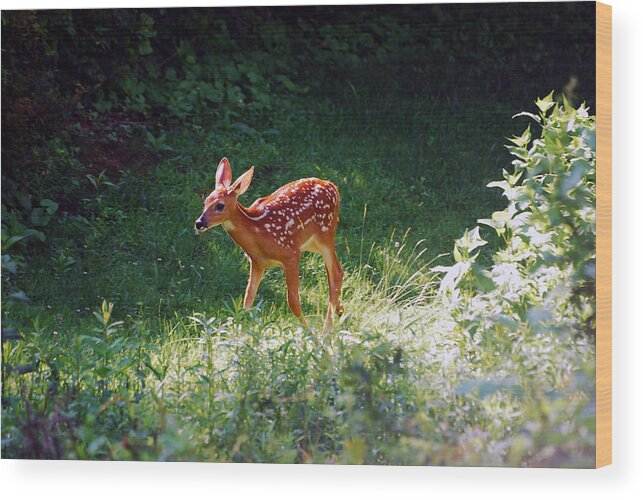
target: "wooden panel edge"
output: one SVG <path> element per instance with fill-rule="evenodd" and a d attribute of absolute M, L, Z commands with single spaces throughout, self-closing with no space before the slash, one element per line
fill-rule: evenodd
<path fill-rule="evenodd" d="M 612 233 L 611 222 L 612 216 L 612 20 L 612 6 L 596 2 L 596 86 L 597 180 L 597 213 L 596 220 L 597 228 L 596 325 L 596 468 L 612 464 Z"/>

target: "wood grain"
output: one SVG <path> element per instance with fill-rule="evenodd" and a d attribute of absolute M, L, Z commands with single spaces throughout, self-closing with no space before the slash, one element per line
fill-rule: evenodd
<path fill-rule="evenodd" d="M 612 463 L 612 332 L 612 237 L 611 233 L 612 203 L 612 24 L 612 6 L 596 2 L 596 63 L 597 171 L 597 277 L 596 300 L 597 321 L 596 346 L 596 467 L 601 467 Z"/>

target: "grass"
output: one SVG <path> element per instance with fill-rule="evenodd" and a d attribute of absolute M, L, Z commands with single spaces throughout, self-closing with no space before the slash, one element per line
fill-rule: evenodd
<path fill-rule="evenodd" d="M 339 96 L 309 100 L 297 108 L 290 124 L 283 117 L 265 125 L 272 133 L 211 130 L 201 127 L 168 131 L 167 143 L 173 150 L 144 174 L 127 172 L 113 184 L 87 185 L 83 214 L 61 214 L 48 230 L 49 246 L 36 247 L 14 286 L 25 291 L 33 303 L 11 308 L 11 318 L 23 339 L 4 343 L 2 456 L 48 458 L 473 465 L 593 465 L 592 395 L 585 388 L 592 375 L 592 346 L 582 338 L 572 345 L 525 345 L 520 348 L 538 350 L 535 360 L 553 366 L 555 374 L 536 372 L 510 358 L 486 367 L 436 297 L 439 281 L 428 268 L 443 261 L 463 231 L 505 204 L 498 193 L 484 186 L 499 177 L 509 158 L 500 145 L 517 128 L 509 117 L 529 104 L 509 102 L 486 113 L 479 124 L 472 119 L 478 111 L 454 118 L 451 107 L 420 99 L 391 101 L 364 86 L 340 86 Z M 326 273 L 318 256 L 303 259 L 302 303 L 312 329 L 304 331 L 287 310 L 282 272 L 271 270 L 261 285 L 256 307 L 244 312 L 240 306 L 249 267 L 240 249 L 219 229 L 197 238 L 192 226 L 202 207 L 199 192 L 213 187 L 215 165 L 224 154 L 230 159 L 235 176 L 255 164 L 255 180 L 242 201 L 246 204 L 293 179 L 314 175 L 336 182 L 343 197 L 337 247 L 346 275 L 343 292 L 346 314 L 327 337 L 320 333 L 327 297 Z M 482 256 L 490 261 L 492 244 Z"/>

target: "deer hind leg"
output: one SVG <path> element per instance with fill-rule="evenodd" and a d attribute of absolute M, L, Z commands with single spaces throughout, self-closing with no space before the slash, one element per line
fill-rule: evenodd
<path fill-rule="evenodd" d="M 284 263 L 284 268 L 287 290 L 287 301 L 290 308 L 294 315 L 306 326 L 306 322 L 303 316 L 301 308 L 299 289 L 299 256 L 297 256 Z"/>
<path fill-rule="evenodd" d="M 263 277 L 266 268 L 255 260 L 251 259 L 250 273 L 244 299 L 243 308 L 247 309 L 251 308 L 255 299 L 258 287 Z"/>
<path fill-rule="evenodd" d="M 332 328 L 333 322 L 333 308 L 338 315 L 343 314 L 343 308 L 340 302 L 341 288 L 344 274 L 333 244 L 331 243 L 320 248 L 326 268 L 329 286 L 329 301 L 325 324 L 328 329 Z"/>

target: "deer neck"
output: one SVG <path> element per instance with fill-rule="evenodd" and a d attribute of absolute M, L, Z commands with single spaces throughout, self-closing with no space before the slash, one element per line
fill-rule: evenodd
<path fill-rule="evenodd" d="M 228 220 L 222 223 L 225 230 L 232 239 L 247 253 L 252 253 L 256 243 L 256 234 L 258 231 L 257 223 L 252 219 L 252 215 L 248 209 L 237 202 L 237 208 Z"/>

